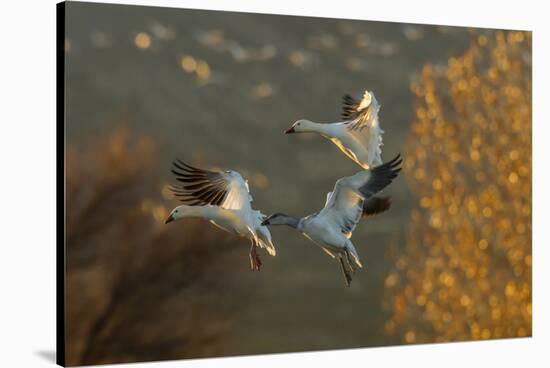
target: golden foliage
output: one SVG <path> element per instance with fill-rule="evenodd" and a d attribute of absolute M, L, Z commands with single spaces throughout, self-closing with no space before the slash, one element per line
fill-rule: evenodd
<path fill-rule="evenodd" d="M 531 114 L 531 34 L 527 32 L 497 32 L 475 35 L 471 46 L 461 57 L 449 59 L 447 66 L 439 69 L 430 65 L 425 66 L 420 80 L 412 86 L 416 101 L 415 119 L 406 144 L 404 169 L 411 189 L 418 199 L 412 211 L 404 249 L 394 249 L 396 267 L 385 279 L 391 302 L 392 315 L 386 326 L 386 333 L 397 335 L 404 343 L 434 342 L 526 336 L 531 335 Z"/>

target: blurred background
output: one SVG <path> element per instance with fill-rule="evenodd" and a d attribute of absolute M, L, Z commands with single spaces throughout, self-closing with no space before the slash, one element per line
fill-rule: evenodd
<path fill-rule="evenodd" d="M 526 336 L 531 336 L 531 33 L 389 23 L 68 2 L 66 16 L 65 63 L 67 214 L 67 362 L 71 365 L 299 351 Z M 263 254 L 264 266 L 259 274 L 248 269 L 248 241 L 220 230 L 205 221 L 193 220 L 163 225 L 169 211 L 179 203 L 168 192 L 171 162 L 176 156 L 198 166 L 239 170 L 249 181 L 255 207 L 266 214 L 282 211 L 299 217 L 321 209 L 337 178 L 357 172 L 359 168 L 326 139 L 312 135 L 285 136 L 281 133 L 300 117 L 322 122 L 339 121 L 342 94 L 361 95 L 364 89 L 373 90 L 381 104 L 380 121 L 385 132 L 383 154 L 385 160 L 401 152 L 405 158 L 403 174 L 385 191 L 394 198 L 390 212 L 360 223 L 352 238 L 366 267 L 355 275 L 351 288 L 345 287 L 338 265 L 307 239 L 286 228 L 271 229 L 278 253 L 276 258 Z"/>

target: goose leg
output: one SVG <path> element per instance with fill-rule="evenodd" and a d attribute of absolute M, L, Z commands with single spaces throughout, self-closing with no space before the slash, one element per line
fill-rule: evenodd
<path fill-rule="evenodd" d="M 251 246 L 249 254 L 251 269 L 254 271 L 260 271 L 262 264 L 261 260 L 259 256 L 256 251 L 256 245 L 253 239 L 251 241 Z"/>
<path fill-rule="evenodd" d="M 349 287 L 350 287 L 352 279 L 352 278 L 345 266 L 344 262 L 342 257 L 339 257 L 339 259 L 342 271 L 345 278 L 346 285 Z"/>

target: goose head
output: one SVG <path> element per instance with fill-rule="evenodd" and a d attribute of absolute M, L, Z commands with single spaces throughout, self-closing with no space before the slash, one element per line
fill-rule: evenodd
<path fill-rule="evenodd" d="M 275 225 L 286 225 L 291 227 L 296 228 L 298 227 L 299 219 L 287 215 L 282 213 L 274 213 L 263 220 L 261 224 L 264 226 Z"/>
<path fill-rule="evenodd" d="M 176 220 L 178 220 L 189 215 L 189 206 L 184 205 L 180 205 L 180 206 L 174 208 L 168 217 L 165 221 L 165 225 Z"/>
<path fill-rule="evenodd" d="M 291 127 L 284 131 L 285 134 L 297 133 L 308 132 L 312 132 L 316 131 L 316 124 L 311 121 L 303 119 L 299 120 L 297 120 Z"/>

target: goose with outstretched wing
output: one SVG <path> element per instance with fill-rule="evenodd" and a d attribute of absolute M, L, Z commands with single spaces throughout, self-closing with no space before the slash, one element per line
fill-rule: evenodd
<path fill-rule="evenodd" d="M 343 110 L 342 117 L 343 121 L 330 123 L 318 123 L 303 119 L 296 121 L 289 129 L 285 130 L 285 134 L 298 133 L 316 133 L 320 134 L 334 143 L 345 155 L 365 169 L 367 169 L 382 164 L 381 154 L 382 138 L 383 131 L 380 127 L 378 116 L 380 107 L 373 93 L 369 91 L 365 91 L 362 98 L 359 100 L 347 95 L 343 96 Z"/>
<path fill-rule="evenodd" d="M 360 171 L 354 175 L 342 178 L 337 181 L 332 192 L 328 193 L 326 203 L 322 210 L 302 218 L 297 218 L 281 213 L 272 214 L 263 221 L 262 225 L 285 225 L 295 228 L 323 249 L 328 255 L 339 260 L 347 285 L 351 283 L 353 273 L 362 266 L 358 253 L 350 239 L 355 228 L 362 217 L 377 214 L 388 210 L 391 203 L 389 197 L 375 197 L 374 195 L 390 184 L 400 171 L 401 159 L 399 155 L 386 163 L 368 170 Z"/>
<path fill-rule="evenodd" d="M 269 229 L 261 223 L 265 217 L 261 212 L 251 209 L 252 198 L 249 192 L 248 184 L 238 172 L 232 170 L 222 171 L 210 171 L 194 167 L 176 159 L 172 172 L 179 184 L 169 188 L 184 204 L 173 209 L 165 223 L 168 223 L 188 217 L 204 218 L 220 228 L 251 240 L 250 257 L 251 269 L 259 271 L 262 265 L 261 260 L 256 251 L 257 246 L 265 249 L 271 256 L 275 256 L 276 252 Z"/>

